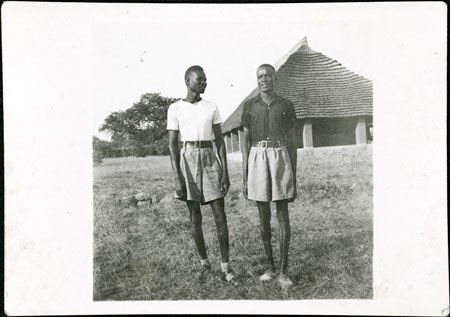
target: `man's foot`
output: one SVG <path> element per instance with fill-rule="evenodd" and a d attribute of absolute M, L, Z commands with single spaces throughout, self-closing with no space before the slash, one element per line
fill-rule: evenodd
<path fill-rule="evenodd" d="M 293 285 L 293 283 L 292 281 L 287 274 L 283 273 L 281 273 L 279 278 L 279 282 L 282 287 L 288 287 Z"/>
<path fill-rule="evenodd" d="M 202 265 L 202 267 L 199 273 L 199 279 L 201 280 L 205 278 L 207 274 L 209 274 L 211 271 L 211 264 L 209 263 Z"/>
<path fill-rule="evenodd" d="M 275 269 L 271 268 L 267 270 L 266 270 L 264 274 L 262 275 L 261 275 L 259 279 L 262 281 L 269 281 L 273 279 L 276 275 L 276 273 Z"/>
<path fill-rule="evenodd" d="M 234 274 L 233 270 L 230 269 L 226 272 L 222 272 L 223 274 L 223 280 L 229 282 L 230 282 L 235 278 L 235 274 Z"/>

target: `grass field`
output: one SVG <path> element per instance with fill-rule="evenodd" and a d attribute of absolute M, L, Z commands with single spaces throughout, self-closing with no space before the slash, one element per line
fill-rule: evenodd
<path fill-rule="evenodd" d="M 94 167 L 94 300 L 167 300 L 196 299 L 368 299 L 372 298 L 372 146 L 349 146 L 336 148 L 323 148 L 311 150 L 298 150 L 298 199 L 289 205 L 292 230 L 289 265 L 289 273 L 295 284 L 287 291 L 281 290 L 276 281 L 262 284 L 257 277 L 264 272 L 264 253 L 258 227 L 258 216 L 255 203 L 247 201 L 241 195 L 241 164 L 237 159 L 229 160 L 231 187 L 226 198 L 226 210 L 230 235 L 230 249 L 231 265 L 238 274 L 238 285 L 231 285 L 220 281 L 220 257 L 214 222 L 209 206 L 202 206 L 204 234 L 210 260 L 213 264 L 213 273 L 202 283 L 196 278 L 199 267 L 199 259 L 190 235 L 188 211 L 184 203 L 169 198 L 174 194 L 169 157 L 159 157 L 108 159 Z M 150 206 L 126 206 L 120 199 L 139 192 L 150 192 L 162 200 Z M 272 223 L 275 261 L 278 257 L 277 220 L 273 216 Z M 271 209 L 275 217 L 274 204 Z"/>

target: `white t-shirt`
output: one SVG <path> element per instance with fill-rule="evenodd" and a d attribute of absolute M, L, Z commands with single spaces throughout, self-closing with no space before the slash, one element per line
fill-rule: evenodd
<path fill-rule="evenodd" d="M 167 123 L 167 130 L 179 130 L 181 137 L 181 141 L 201 141 L 214 140 L 215 138 L 212 125 L 221 123 L 221 119 L 218 106 L 214 103 L 203 99 L 195 103 L 191 103 L 180 100 L 170 105 L 168 110 Z"/>

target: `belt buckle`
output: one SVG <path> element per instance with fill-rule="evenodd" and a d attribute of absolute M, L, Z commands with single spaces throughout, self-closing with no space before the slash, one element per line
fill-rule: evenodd
<path fill-rule="evenodd" d="M 268 142 L 266 141 L 261 141 L 261 147 L 267 148 Z M 263 145 L 264 143 L 264 147 Z"/>

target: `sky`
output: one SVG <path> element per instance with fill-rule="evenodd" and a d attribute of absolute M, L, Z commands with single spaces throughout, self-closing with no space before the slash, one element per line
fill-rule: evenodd
<path fill-rule="evenodd" d="M 310 48 L 338 61 L 352 71 L 371 79 L 372 30 L 370 21 L 364 15 L 336 6 L 284 4 L 280 5 L 158 5 L 141 13 L 136 6 L 125 8 L 116 20 L 95 24 L 92 28 L 92 45 L 94 88 L 94 109 L 92 133 L 103 139 L 110 139 L 106 133 L 99 133 L 98 129 L 107 115 L 114 111 L 127 109 L 140 99 L 141 94 L 157 92 L 165 96 L 181 98 L 187 94 L 183 78 L 186 67 L 197 64 L 203 66 L 208 79 L 208 86 L 203 97 L 218 104 L 224 122 L 256 85 L 255 69 L 262 63 L 274 64 L 306 35 Z M 128 15 L 138 18 L 129 19 Z"/>

